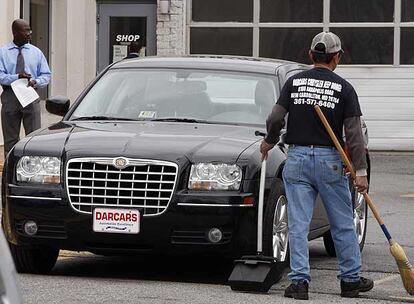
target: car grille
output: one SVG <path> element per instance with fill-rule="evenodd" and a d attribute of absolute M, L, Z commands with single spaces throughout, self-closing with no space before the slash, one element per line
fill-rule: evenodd
<path fill-rule="evenodd" d="M 76 211 L 84 213 L 92 213 L 94 207 L 112 207 L 133 208 L 140 209 L 142 215 L 156 215 L 160 214 L 167 209 L 173 193 L 176 181 L 178 167 L 175 163 L 162 161 L 137 159 L 117 158 L 80 158 L 69 160 L 67 164 L 66 177 L 66 183 L 68 195 L 71 205 Z M 114 164 L 120 164 L 125 165 L 121 169 L 117 168 Z"/>

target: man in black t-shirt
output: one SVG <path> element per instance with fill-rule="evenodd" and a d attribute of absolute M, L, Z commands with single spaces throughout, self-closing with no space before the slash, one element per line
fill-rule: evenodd
<path fill-rule="evenodd" d="M 328 215 L 331 233 L 338 259 L 340 271 L 339 275 L 342 297 L 358 297 L 360 292 L 370 291 L 373 287 L 373 281 L 360 276 L 361 266 L 360 252 L 353 220 L 353 208 L 348 183 L 340 156 L 314 109 L 314 105 L 319 105 L 339 140 L 343 146 L 342 132 L 344 128 L 351 159 L 356 170 L 355 186 L 359 192 L 364 192 L 368 189 L 366 155 L 360 121 L 361 112 L 357 95 L 351 84 L 333 72 L 339 62 L 342 51 L 340 38 L 331 32 L 321 32 L 313 38 L 309 54 L 314 64 L 314 68 L 295 75 L 288 79 L 282 90 L 279 98 L 267 120 L 267 135 L 260 147 L 263 159 L 267 158 L 268 151 L 278 142 L 285 115 L 289 113 L 285 142 L 289 144 L 288 157 L 282 173 L 288 202 L 288 215 L 290 258 L 291 271 L 288 276 L 292 283 L 285 291 L 284 296 L 297 299 L 308 299 L 308 286 L 310 279 L 308 244 L 309 227 L 317 194 L 319 193 Z"/>

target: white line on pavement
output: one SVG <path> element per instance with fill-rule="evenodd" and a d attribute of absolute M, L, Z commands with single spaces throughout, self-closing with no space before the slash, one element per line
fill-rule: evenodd
<path fill-rule="evenodd" d="M 379 285 L 386 282 L 391 281 L 395 279 L 400 277 L 400 274 L 393 274 L 393 275 L 385 277 L 381 279 L 374 281 L 374 286 L 377 285 Z"/>

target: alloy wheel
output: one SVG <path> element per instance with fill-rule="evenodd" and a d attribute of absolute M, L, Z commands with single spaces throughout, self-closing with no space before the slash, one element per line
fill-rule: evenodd
<path fill-rule="evenodd" d="M 355 195 L 356 196 L 355 200 L 354 211 L 353 219 L 354 217 L 354 223 L 356 230 L 359 245 L 361 243 L 364 237 L 364 235 L 366 227 L 366 208 L 367 208 L 365 200 L 363 195 L 362 194 L 357 192 Z"/>
<path fill-rule="evenodd" d="M 287 199 L 284 195 L 280 195 L 278 199 L 275 210 L 274 214 L 273 223 L 273 235 L 272 239 L 273 245 L 273 257 L 275 257 L 277 261 L 284 262 L 286 258 L 288 250 L 288 224 L 287 203 Z"/>

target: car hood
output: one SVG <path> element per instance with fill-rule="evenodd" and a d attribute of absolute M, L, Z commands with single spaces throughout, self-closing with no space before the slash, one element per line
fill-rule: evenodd
<path fill-rule="evenodd" d="M 166 122 L 86 122 L 66 123 L 62 122 L 35 133 L 25 145 L 24 154 L 39 155 L 61 155 L 65 154 L 67 158 L 82 157 L 115 157 L 122 156 L 126 157 L 177 161 L 185 157 L 192 161 L 214 161 L 235 162 L 241 153 L 254 143 L 261 139 L 254 134 L 256 128 L 247 126 Z"/>

